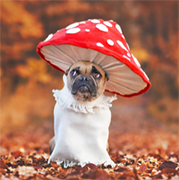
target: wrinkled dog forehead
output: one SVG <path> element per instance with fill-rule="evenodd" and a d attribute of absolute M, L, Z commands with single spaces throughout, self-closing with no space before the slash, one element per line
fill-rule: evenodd
<path fill-rule="evenodd" d="M 75 70 L 78 71 L 80 71 L 80 74 L 88 74 L 92 73 L 93 70 L 95 69 L 95 70 L 100 72 L 102 73 L 103 71 L 101 67 L 91 62 L 89 62 L 79 61 L 75 63 L 66 71 L 68 72 L 70 71 L 71 72 Z"/>

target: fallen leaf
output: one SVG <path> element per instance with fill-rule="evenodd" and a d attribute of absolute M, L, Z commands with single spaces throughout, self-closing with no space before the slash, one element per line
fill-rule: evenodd
<path fill-rule="evenodd" d="M 147 168 L 148 167 L 144 164 L 141 164 L 140 169 L 138 169 L 142 172 L 144 172 Z"/>
<path fill-rule="evenodd" d="M 19 156 L 22 156 L 23 153 L 20 151 L 18 150 L 11 153 L 15 158 L 21 157 Z"/>
<path fill-rule="evenodd" d="M 175 169 L 177 166 L 177 164 L 171 161 L 165 161 L 159 166 L 159 170 L 162 170 L 166 168 Z"/>

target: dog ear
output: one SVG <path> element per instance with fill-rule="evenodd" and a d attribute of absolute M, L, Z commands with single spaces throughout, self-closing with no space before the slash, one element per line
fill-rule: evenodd
<path fill-rule="evenodd" d="M 70 67 L 71 68 L 73 64 L 71 65 L 70 66 L 65 72 L 66 77 L 67 76 L 69 71 L 70 71 Z"/>
<path fill-rule="evenodd" d="M 67 76 L 70 69 L 70 66 L 65 72 L 66 77 Z"/>
<path fill-rule="evenodd" d="M 105 71 L 105 77 L 108 82 L 109 78 L 109 77 L 107 73 Z"/>
<path fill-rule="evenodd" d="M 100 66 L 102 68 L 105 73 L 106 82 L 107 81 L 109 80 L 109 77 L 106 71 L 99 65 L 97 66 Z"/>

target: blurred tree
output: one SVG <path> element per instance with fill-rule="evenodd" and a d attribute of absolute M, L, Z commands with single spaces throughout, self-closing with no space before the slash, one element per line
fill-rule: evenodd
<path fill-rule="evenodd" d="M 151 80 L 152 86 L 151 90 L 142 97 L 147 98 L 146 104 L 148 113 L 157 119 L 174 127 L 177 122 L 178 116 L 177 102 L 178 100 L 178 71 L 177 67 L 178 63 L 178 5 L 176 1 L 167 1 L 160 3 L 157 1 L 93 1 L 77 0 L 55 1 L 17 1 L 9 0 L 7 1 L 0 1 L 1 9 L 0 16 L 1 20 L 1 24 L 0 28 L 1 32 L 1 65 L 0 69 L 1 87 L 1 125 L 5 131 L 11 128 L 23 127 L 33 121 L 45 119 L 52 119 L 52 112 L 54 100 L 50 91 L 54 88 L 61 88 L 63 85 L 61 78 L 62 74 L 52 68 L 37 55 L 36 51 L 36 47 L 38 43 L 46 38 L 48 34 L 53 33 L 62 28 L 76 21 L 80 21 L 95 18 L 101 18 L 107 20 L 112 19 L 121 25 L 124 34 L 130 47 L 132 52 L 137 58 Z M 130 102 L 136 104 L 129 99 Z"/>

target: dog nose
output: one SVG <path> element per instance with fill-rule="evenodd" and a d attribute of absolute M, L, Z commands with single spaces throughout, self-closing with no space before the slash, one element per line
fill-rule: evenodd
<path fill-rule="evenodd" d="M 82 81 L 88 81 L 90 78 L 87 76 L 81 76 L 79 79 Z"/>

